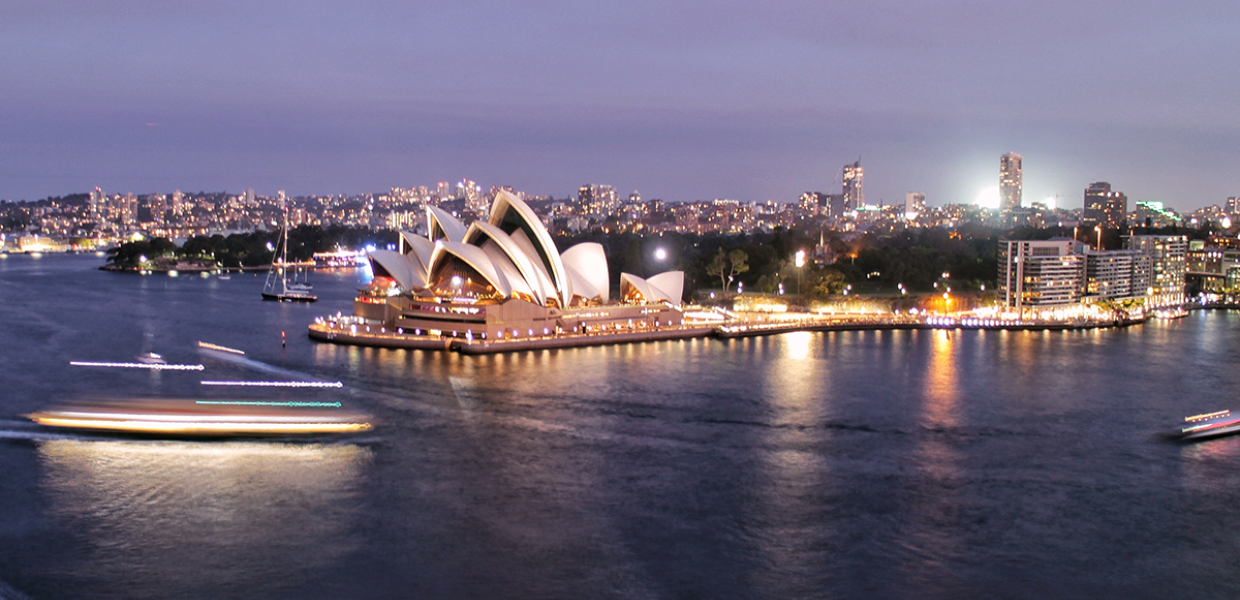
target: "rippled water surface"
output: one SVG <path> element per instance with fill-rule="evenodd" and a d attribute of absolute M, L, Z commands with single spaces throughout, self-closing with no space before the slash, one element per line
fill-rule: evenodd
<path fill-rule="evenodd" d="M 315 306 L 261 302 L 262 276 L 215 278 L 118 275 L 94 271 L 102 259 L 90 255 L 0 258 L 0 581 L 33 598 L 229 597 L 244 598 L 496 598 L 1237 597 L 1240 585 L 1240 436 L 1183 446 L 1154 439 L 1186 414 L 1237 406 L 1240 313 L 1207 312 L 1122 330 L 1086 332 L 873 332 L 799 333 L 734 341 L 698 340 L 474 357 L 317 344 L 304 336 L 315 315 L 348 311 L 364 273 L 317 273 Z M 98 396 L 334 400 L 376 416 L 377 430 L 359 437 L 229 442 L 134 440 L 48 433 L 24 422 L 21 415 L 59 400 Z M 277 379 L 292 372 L 344 383 L 344 389 L 205 390 L 202 379 Z M 175 362 L 205 364 L 204 372 L 159 372 L 71 367 L 68 361 L 126 361 L 151 350 Z M 198 339 L 245 350 L 253 364 L 224 363 L 195 353 Z"/>

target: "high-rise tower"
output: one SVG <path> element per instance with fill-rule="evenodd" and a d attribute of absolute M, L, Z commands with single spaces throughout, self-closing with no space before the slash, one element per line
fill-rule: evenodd
<path fill-rule="evenodd" d="M 842 180 L 843 184 L 844 208 L 845 211 L 854 211 L 864 206 L 863 178 L 863 171 L 859 159 L 856 163 L 845 165 L 843 169 L 843 175 Z"/>
<path fill-rule="evenodd" d="M 1125 223 L 1127 211 L 1127 198 L 1124 193 L 1111 190 L 1111 185 L 1107 182 L 1094 182 L 1085 191 L 1083 221 L 1088 224 L 1098 225 L 1106 229 L 1118 229 Z"/>
<path fill-rule="evenodd" d="M 89 201 L 90 220 L 96 227 L 97 231 L 104 220 L 104 211 L 106 203 L 106 198 L 99 187 L 96 187 L 90 192 Z"/>
<path fill-rule="evenodd" d="M 916 215 L 926 212 L 925 194 L 920 192 L 913 192 L 911 191 L 906 193 L 905 210 L 905 215 Z"/>
<path fill-rule="evenodd" d="M 1012 152 L 1000 156 L 999 186 L 1000 190 L 1000 208 L 1001 214 L 1009 214 L 1014 210 L 1021 207 L 1023 178 L 1022 169 L 1022 156 Z"/>

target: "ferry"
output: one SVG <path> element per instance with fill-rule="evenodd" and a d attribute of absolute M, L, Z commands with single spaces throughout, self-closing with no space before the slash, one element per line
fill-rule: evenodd
<path fill-rule="evenodd" d="M 368 432 L 372 427 L 368 416 L 341 410 L 339 402 L 226 400 L 215 399 L 181 400 L 163 399 L 134 399 L 85 401 L 47 409 L 25 416 L 34 422 L 47 427 L 124 434 L 166 437 L 257 437 Z"/>
<path fill-rule="evenodd" d="M 135 356 L 135 360 L 140 364 L 157 365 L 163 365 L 167 364 L 166 360 L 161 355 L 151 352 L 140 354 Z"/>
<path fill-rule="evenodd" d="M 1240 416 L 1232 415 L 1229 409 L 1185 417 L 1185 424 L 1177 431 L 1172 432 L 1172 437 L 1184 441 L 1205 439 L 1237 433 L 1240 433 Z"/>

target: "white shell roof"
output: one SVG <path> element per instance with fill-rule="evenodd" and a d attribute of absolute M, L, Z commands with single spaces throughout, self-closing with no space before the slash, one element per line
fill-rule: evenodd
<path fill-rule="evenodd" d="M 678 306 L 682 303 L 683 283 L 683 271 L 672 271 L 656 275 L 647 280 L 632 274 L 626 273 L 621 273 L 621 292 L 623 296 L 626 288 L 631 287 L 637 290 L 647 302 L 668 302 Z M 656 284 L 656 281 L 674 289 L 665 289 Z"/>
<path fill-rule="evenodd" d="M 652 286 L 663 292 L 666 297 L 665 299 L 675 305 L 680 305 L 683 299 L 684 271 L 670 271 L 654 275 L 646 280 Z"/>
<path fill-rule="evenodd" d="M 580 274 L 574 269 L 566 265 L 566 274 L 568 277 L 570 292 L 570 302 L 573 297 L 579 296 L 587 300 L 596 299 L 601 299 L 602 294 L 597 290 L 591 282 Z"/>
<path fill-rule="evenodd" d="M 466 231 L 465 225 L 455 217 L 438 207 L 427 206 L 428 220 L 428 236 L 431 241 L 438 241 L 437 233 L 442 235 L 444 240 L 452 242 L 462 242 Z"/>
<path fill-rule="evenodd" d="M 567 306 L 570 299 L 567 279 L 559 253 L 549 233 L 530 207 L 510 192 L 502 189 L 496 193 L 489 220 L 490 224 L 503 228 L 504 221 L 510 217 L 515 217 L 525 226 L 521 231 L 527 229 L 534 234 L 528 241 L 534 246 L 536 251 L 531 257 L 544 266 L 556 288 L 562 306 Z"/>
<path fill-rule="evenodd" d="M 441 242 L 436 242 L 436 248 L 432 260 L 432 265 L 438 265 L 446 253 L 455 256 L 470 266 L 482 276 L 502 295 L 507 297 L 512 295 L 512 287 L 500 269 L 496 267 L 489 255 L 480 248 L 459 242 Z"/>
<path fill-rule="evenodd" d="M 544 304 L 548 298 L 556 298 L 557 294 L 555 286 L 536 255 L 531 258 L 530 251 L 534 249 L 528 242 L 521 244 L 497 227 L 483 221 L 476 221 L 469 226 L 464 239 L 466 243 L 477 245 L 485 245 L 481 240 L 486 239 L 498 246 L 517 269 L 521 277 L 531 290 L 529 296 L 535 299 L 537 303 Z"/>
<path fill-rule="evenodd" d="M 513 262 L 501 247 L 492 240 L 488 240 L 481 248 L 491 260 L 497 271 L 501 273 L 510 285 L 509 296 L 520 294 L 528 298 L 538 298 L 538 296 Z"/>
<path fill-rule="evenodd" d="M 569 248 L 561 256 L 548 231 L 529 206 L 504 189 L 496 193 L 489 222 L 475 222 L 467 228 L 455 217 L 436 207 L 427 207 L 428 231 L 439 239 L 433 240 L 405 231 L 401 232 L 400 252 L 377 250 L 369 254 L 372 262 L 396 279 L 400 287 L 410 291 L 429 287 L 431 274 L 441 262 L 452 256 L 466 263 L 503 297 L 524 296 L 541 305 L 553 300 L 561 306 L 569 306 L 574 298 L 607 302 L 610 298 L 610 276 L 604 249 L 599 243 L 587 242 Z M 684 272 L 670 271 L 645 279 L 626 273 L 621 274 L 622 296 L 630 287 L 648 301 L 682 304 Z"/>
<path fill-rule="evenodd" d="M 408 231 L 400 231 L 402 253 L 414 261 L 417 266 L 425 273 L 429 273 L 431 255 L 433 254 L 434 248 L 434 243 L 424 237 L 420 236 Z M 410 251 L 405 251 L 406 246 L 410 248 Z"/>
<path fill-rule="evenodd" d="M 407 290 L 426 288 L 426 273 L 421 271 L 408 257 L 397 252 L 385 250 L 376 250 L 368 253 L 368 257 L 371 261 L 372 265 L 376 264 L 392 277 L 402 289 Z"/>
<path fill-rule="evenodd" d="M 562 261 L 566 269 L 571 269 L 588 282 L 595 292 L 594 295 L 581 294 L 574 289 L 573 294 L 591 298 L 598 296 L 601 301 L 605 302 L 609 301 L 610 282 L 609 271 L 605 253 L 601 244 L 590 242 L 585 242 L 574 246 L 566 250 L 562 255 Z"/>

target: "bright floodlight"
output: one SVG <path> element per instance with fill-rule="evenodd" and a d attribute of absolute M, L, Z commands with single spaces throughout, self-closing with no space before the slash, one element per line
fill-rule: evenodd
<path fill-rule="evenodd" d="M 805 262 L 805 250 L 798 250 L 795 255 L 795 266 L 799 268 L 804 266 Z"/>
<path fill-rule="evenodd" d="M 989 187 L 981 191 L 978 195 L 975 202 L 979 207 L 996 209 L 1000 207 L 1000 192 L 998 186 L 994 187 Z"/>
<path fill-rule="evenodd" d="M 667 253 L 665 249 L 661 248 L 657 248 L 654 254 L 656 259 L 660 261 L 666 259 Z"/>

